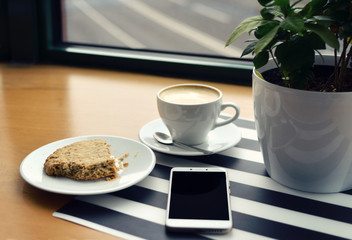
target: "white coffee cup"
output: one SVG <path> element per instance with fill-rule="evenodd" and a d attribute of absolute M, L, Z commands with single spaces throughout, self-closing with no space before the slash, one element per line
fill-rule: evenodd
<path fill-rule="evenodd" d="M 169 86 L 160 90 L 157 94 L 157 101 L 158 109 L 161 119 L 168 129 L 172 137 L 175 141 L 190 145 L 196 145 L 205 142 L 210 131 L 218 127 L 231 123 L 238 118 L 241 109 L 234 103 L 222 103 L 222 99 L 223 95 L 221 91 L 211 86 L 199 84 L 180 84 L 178 85 Z M 227 107 L 235 109 L 236 113 L 231 117 L 225 120 L 219 118 L 220 113 Z"/>

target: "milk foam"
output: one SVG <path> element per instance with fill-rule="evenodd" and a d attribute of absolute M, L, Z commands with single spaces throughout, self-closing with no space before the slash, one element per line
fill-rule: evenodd
<path fill-rule="evenodd" d="M 216 91 L 212 89 L 204 87 L 198 86 L 177 86 L 179 87 L 175 87 L 167 89 L 160 93 L 160 97 L 165 101 L 178 104 L 201 104 L 211 102 L 215 100 L 219 97 L 219 93 Z"/>

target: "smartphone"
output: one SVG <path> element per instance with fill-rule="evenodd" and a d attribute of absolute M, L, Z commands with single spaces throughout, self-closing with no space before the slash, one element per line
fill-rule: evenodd
<path fill-rule="evenodd" d="M 216 233 L 224 233 L 229 232 L 232 228 L 232 219 L 230 203 L 230 185 L 227 173 L 225 169 L 212 167 L 206 168 L 185 168 L 177 167 L 171 169 L 170 177 L 168 201 L 167 205 L 166 228 L 171 231 L 184 231 Z"/>

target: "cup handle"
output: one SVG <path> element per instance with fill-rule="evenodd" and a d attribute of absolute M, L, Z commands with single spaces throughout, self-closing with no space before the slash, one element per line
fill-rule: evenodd
<path fill-rule="evenodd" d="M 213 128 L 213 129 L 231 123 L 236 120 L 239 116 L 240 112 L 240 109 L 238 105 L 234 103 L 230 102 L 226 103 L 222 103 L 220 112 L 221 111 L 225 110 L 227 107 L 231 107 L 235 109 L 236 112 L 234 116 L 233 116 L 228 119 L 220 121 L 218 120 L 215 124 Z"/>

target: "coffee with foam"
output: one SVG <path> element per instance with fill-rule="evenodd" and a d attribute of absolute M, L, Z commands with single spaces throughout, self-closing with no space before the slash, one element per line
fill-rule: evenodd
<path fill-rule="evenodd" d="M 160 98 L 167 102 L 178 104 L 192 105 L 193 104 L 200 104 L 212 102 L 220 97 L 220 95 L 217 91 L 210 88 L 199 86 L 189 86 L 183 85 L 185 86 L 176 86 L 165 90 L 160 93 Z"/>
<path fill-rule="evenodd" d="M 157 103 L 160 116 L 165 126 L 175 142 L 179 142 L 184 144 L 193 145 L 201 144 L 207 140 L 209 132 L 214 129 L 231 123 L 238 118 L 240 111 L 238 106 L 234 103 L 222 103 L 222 94 L 220 90 L 210 86 L 199 84 L 180 84 L 176 85 L 170 86 L 160 90 L 157 95 Z M 228 107 L 233 108 L 236 112 L 233 116 L 223 120 L 219 118 L 220 113 Z"/>

